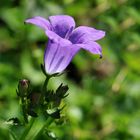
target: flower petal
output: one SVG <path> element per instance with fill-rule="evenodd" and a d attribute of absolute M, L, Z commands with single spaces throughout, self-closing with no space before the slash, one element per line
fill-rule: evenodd
<path fill-rule="evenodd" d="M 89 42 L 85 44 L 77 44 L 77 45 L 86 50 L 94 54 L 99 54 L 101 59 L 102 57 L 102 49 L 100 45 L 98 43 L 94 42 Z"/>
<path fill-rule="evenodd" d="M 74 19 L 70 16 L 64 15 L 57 15 L 55 16 L 50 16 L 49 19 L 50 22 L 52 27 L 53 27 L 53 31 L 57 34 L 63 38 L 65 38 L 70 35 L 70 34 L 75 27 L 75 23 Z"/>
<path fill-rule="evenodd" d="M 71 45 L 72 44 L 66 44 L 61 42 L 59 43 L 55 43 L 50 40 L 49 41 L 49 42 L 44 55 L 44 59 L 45 69 L 48 74 L 61 73 L 64 69 L 65 71 L 65 69 L 71 61 L 75 54 L 79 51 L 80 47 Z"/>
<path fill-rule="evenodd" d="M 50 30 L 51 29 L 51 25 L 50 25 L 49 21 L 42 17 L 38 16 L 31 18 L 26 20 L 25 23 L 30 23 L 40 27 L 44 30 L 48 30 L 49 29 Z"/>
<path fill-rule="evenodd" d="M 85 43 L 89 41 L 95 41 L 100 39 L 104 37 L 105 36 L 105 32 L 104 31 L 95 29 L 90 27 L 84 26 L 80 26 L 76 28 L 72 33 L 69 38 L 70 41 L 75 44 L 80 43 Z"/>
<path fill-rule="evenodd" d="M 60 41 L 64 43 L 65 44 L 70 44 L 72 43 L 68 40 L 62 38 L 54 32 L 49 30 L 46 30 L 45 33 L 48 37 L 49 39 L 56 43 L 60 42 Z"/>

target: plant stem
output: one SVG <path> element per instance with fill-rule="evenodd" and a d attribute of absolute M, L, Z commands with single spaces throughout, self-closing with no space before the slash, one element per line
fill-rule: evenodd
<path fill-rule="evenodd" d="M 30 122 L 26 127 L 26 128 L 23 133 L 20 139 L 21 140 L 25 140 L 27 135 L 29 134 L 30 130 L 32 127 L 34 123 L 35 119 L 33 117 Z"/>
<path fill-rule="evenodd" d="M 47 87 L 49 80 L 51 77 L 49 76 L 47 76 L 43 85 L 42 90 L 41 97 L 40 98 L 40 102 L 43 103 L 45 94 L 47 91 Z"/>
<path fill-rule="evenodd" d="M 39 118 L 34 119 L 33 117 L 30 122 L 30 123 L 27 127 L 23 133 L 23 134 L 19 140 L 29 140 L 33 139 L 34 140 L 38 138 L 38 136 L 39 138 L 41 134 L 42 136 L 42 133 L 45 127 L 47 127 L 52 123 L 53 119 L 54 118 L 49 117 L 46 121 L 45 123 Z"/>
<path fill-rule="evenodd" d="M 10 130 L 9 130 L 11 135 L 14 140 L 18 140 L 15 134 Z"/>
<path fill-rule="evenodd" d="M 51 77 L 49 76 L 47 76 L 44 83 L 42 90 L 43 94 L 46 90 L 47 92 L 47 86 L 48 82 Z"/>
<path fill-rule="evenodd" d="M 51 123 L 52 123 L 54 119 L 50 117 L 49 116 L 45 123 L 36 136 L 35 139 L 38 139 L 43 132 L 43 130 L 47 127 L 48 128 Z"/>
<path fill-rule="evenodd" d="M 21 99 L 22 109 L 24 119 L 24 123 L 27 124 L 28 122 L 27 110 L 26 105 L 26 98 L 25 100 L 23 96 Z"/>

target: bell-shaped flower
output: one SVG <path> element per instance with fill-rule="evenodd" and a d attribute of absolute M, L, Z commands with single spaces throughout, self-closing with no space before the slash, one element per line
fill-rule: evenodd
<path fill-rule="evenodd" d="M 72 59 L 75 55 L 81 48 L 86 50 L 94 54 L 99 54 L 101 58 L 102 56 L 102 50 L 100 46 L 96 41 L 104 37 L 105 36 L 105 32 L 101 30 L 98 30 L 94 28 L 86 26 L 80 26 L 76 28 L 75 27 L 75 23 L 74 19 L 70 16 L 66 15 L 57 15 L 53 16 L 49 16 L 48 20 L 42 17 L 37 16 L 26 20 L 25 23 L 30 23 L 40 27 L 44 30 L 49 39 L 45 52 L 44 57 L 44 63 L 45 69 L 48 74 L 60 73 L 64 71 L 71 61 Z"/>

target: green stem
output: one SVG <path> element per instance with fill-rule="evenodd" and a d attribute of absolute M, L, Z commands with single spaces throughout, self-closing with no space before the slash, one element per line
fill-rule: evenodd
<path fill-rule="evenodd" d="M 49 76 L 47 76 L 44 83 L 42 90 L 42 92 L 48 91 L 47 90 L 47 86 L 48 82 L 51 77 Z"/>
<path fill-rule="evenodd" d="M 51 123 L 52 123 L 54 119 L 50 117 L 49 116 L 47 120 L 46 121 L 46 122 L 40 130 L 36 136 L 35 139 L 37 139 L 41 136 L 39 135 L 42 135 L 44 129 L 49 127 Z"/>
<path fill-rule="evenodd" d="M 18 140 L 15 134 L 10 130 L 10 133 L 12 137 L 14 140 Z"/>
<path fill-rule="evenodd" d="M 35 119 L 33 117 L 30 122 L 26 127 L 26 128 L 23 133 L 20 139 L 21 140 L 25 140 L 31 129 L 34 123 Z"/>
<path fill-rule="evenodd" d="M 42 94 L 41 92 L 40 102 L 43 103 L 44 97 L 47 90 L 47 86 L 50 78 L 52 77 L 48 76 L 47 76 L 45 80 L 44 84 L 42 88 Z"/>
<path fill-rule="evenodd" d="M 40 138 L 40 134 L 41 136 L 44 129 L 44 128 L 48 127 L 52 122 L 53 120 L 54 119 L 49 117 L 46 121 L 44 125 L 44 120 L 43 122 L 40 118 L 32 119 L 30 123 L 27 127 L 23 133 L 23 134 L 19 140 L 29 140 L 33 139 L 34 140 L 38 138 L 39 136 Z"/>
<path fill-rule="evenodd" d="M 29 123 L 28 122 L 27 110 L 26 105 L 26 98 L 25 100 L 23 96 L 21 99 L 22 104 L 21 102 L 22 106 L 22 110 L 25 124 Z"/>

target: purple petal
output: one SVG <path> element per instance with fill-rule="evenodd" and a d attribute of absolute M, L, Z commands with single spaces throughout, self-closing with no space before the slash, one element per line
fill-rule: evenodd
<path fill-rule="evenodd" d="M 45 69 L 48 74 L 61 73 L 64 69 L 65 71 L 65 69 L 71 61 L 75 54 L 79 51 L 80 47 L 76 46 L 76 45 L 74 46 L 70 44 L 66 44 L 62 42 L 58 43 L 55 43 L 50 40 L 49 41 L 49 42 L 44 55 L 44 59 Z"/>
<path fill-rule="evenodd" d="M 49 30 L 46 30 L 45 32 L 49 39 L 56 43 L 59 42 L 63 42 L 65 44 L 70 44 L 72 43 L 68 40 L 62 38 L 54 32 Z"/>
<path fill-rule="evenodd" d="M 72 33 L 69 38 L 70 41 L 75 44 L 82 43 L 87 43 L 89 41 L 95 41 L 100 39 L 104 37 L 105 36 L 105 32 L 104 31 L 95 29 L 90 27 L 84 26 L 80 26 L 76 28 Z"/>
<path fill-rule="evenodd" d="M 50 25 L 49 21 L 42 17 L 38 16 L 34 17 L 30 19 L 28 19 L 24 22 L 26 23 L 30 23 L 40 27 L 44 30 L 48 30 L 49 29 L 50 30 L 51 29 L 51 25 Z"/>
<path fill-rule="evenodd" d="M 50 22 L 54 32 L 63 38 L 65 38 L 69 36 L 72 31 L 75 27 L 75 23 L 74 19 L 70 16 L 64 15 L 58 15 L 54 16 L 50 16 L 49 19 Z"/>
<path fill-rule="evenodd" d="M 100 45 L 98 43 L 94 42 L 89 42 L 86 44 L 77 44 L 77 45 L 86 50 L 94 54 L 99 54 L 101 58 L 102 56 L 102 49 Z"/>

